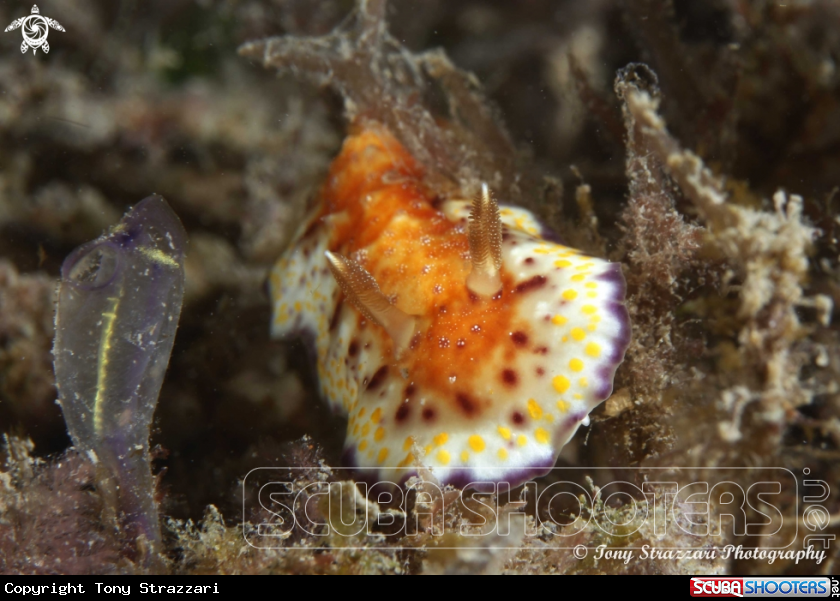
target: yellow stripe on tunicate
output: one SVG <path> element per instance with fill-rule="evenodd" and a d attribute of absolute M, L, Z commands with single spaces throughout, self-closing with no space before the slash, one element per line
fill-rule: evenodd
<path fill-rule="evenodd" d="M 485 448 L 485 442 L 480 435 L 473 435 L 469 437 L 468 442 L 469 445 L 472 450 L 477 453 L 482 452 Z"/>
<path fill-rule="evenodd" d="M 510 429 L 499 425 L 498 430 L 499 434 L 506 440 L 510 440 L 511 438 L 511 433 Z"/>
<path fill-rule="evenodd" d="M 141 253 L 152 261 L 162 265 L 175 268 L 179 267 L 179 262 L 159 249 L 144 247 L 138 247 Z"/>
<path fill-rule="evenodd" d="M 583 370 L 584 366 L 583 362 L 579 358 L 575 358 L 569 361 L 569 367 L 572 371 L 579 372 Z"/>
<path fill-rule="evenodd" d="M 571 301 L 577 298 L 578 294 L 576 290 L 571 289 L 567 289 L 562 293 L 562 297 L 567 301 Z"/>
<path fill-rule="evenodd" d="M 469 452 L 467 451 L 462 451 L 460 456 L 462 463 L 466 463 L 469 459 Z"/>
<path fill-rule="evenodd" d="M 537 428 L 534 434 L 537 441 L 542 444 L 547 444 L 550 439 L 549 433 L 545 429 L 541 428 Z"/>
<path fill-rule="evenodd" d="M 598 358 L 601 353 L 601 348 L 597 343 L 591 342 L 585 347 L 585 352 L 590 356 L 594 358 Z"/>
<path fill-rule="evenodd" d="M 571 337 L 577 341 L 581 341 L 585 338 L 586 334 L 584 330 L 579 327 L 575 327 L 570 331 Z"/>
<path fill-rule="evenodd" d="M 358 448 L 359 451 L 364 451 L 368 446 L 368 442 L 367 440 L 363 440 L 359 443 Z"/>
<path fill-rule="evenodd" d="M 569 403 L 561 399 L 557 401 L 557 407 L 560 411 L 564 413 L 568 412 L 570 406 Z"/>
<path fill-rule="evenodd" d="M 384 448 L 379 451 L 377 458 L 378 463 L 382 464 L 387 458 L 390 451 L 386 448 Z"/>
<path fill-rule="evenodd" d="M 553 378 L 552 383 L 556 391 L 560 393 L 563 393 L 567 391 L 570 385 L 570 381 L 566 377 L 562 375 L 558 375 Z"/>
<path fill-rule="evenodd" d="M 507 460 L 508 456 L 508 451 L 504 448 L 500 448 L 497 454 L 500 460 Z"/>
<path fill-rule="evenodd" d="M 384 438 L 385 432 L 384 428 L 380 427 L 378 427 L 375 432 L 374 435 L 374 440 L 378 442 L 382 440 Z"/>
<path fill-rule="evenodd" d="M 444 432 L 443 432 L 433 438 L 433 441 L 436 446 L 440 446 L 444 444 L 448 441 L 448 433 Z"/>
<path fill-rule="evenodd" d="M 597 312 L 597 308 L 595 306 L 591 305 L 584 305 L 581 309 L 583 313 L 587 315 L 591 315 Z"/>
<path fill-rule="evenodd" d="M 381 420 L 381 416 L 382 412 L 380 408 L 378 408 L 374 410 L 374 411 L 371 415 L 370 419 L 373 423 L 377 423 Z"/>
<path fill-rule="evenodd" d="M 443 465 L 448 465 L 451 459 L 450 453 L 445 450 L 441 449 L 437 454 L 437 460 Z"/>
<path fill-rule="evenodd" d="M 553 324 L 558 325 L 563 325 L 567 323 L 568 319 L 565 317 L 561 315 L 555 315 L 551 320 Z"/>
<path fill-rule="evenodd" d="M 106 380 L 109 375 L 107 368 L 110 360 L 110 353 L 113 340 L 114 327 L 120 296 L 107 298 L 110 303 L 109 310 L 103 313 L 104 323 L 100 337 L 99 352 L 99 359 L 97 373 L 97 386 L 94 403 L 94 428 L 97 433 L 101 432 L 103 426 L 106 385 Z"/>
<path fill-rule="evenodd" d="M 532 419 L 537 420 L 541 419 L 543 414 L 542 407 L 533 399 L 529 399 L 527 403 L 528 411 Z"/>

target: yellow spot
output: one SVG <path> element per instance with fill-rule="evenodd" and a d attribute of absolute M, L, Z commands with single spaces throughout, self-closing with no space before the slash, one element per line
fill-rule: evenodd
<path fill-rule="evenodd" d="M 409 450 L 412 446 L 414 442 L 414 441 L 413 437 L 409 436 L 405 439 L 403 446 L 403 450 Z"/>
<path fill-rule="evenodd" d="M 584 366 L 583 362 L 579 359 L 575 358 L 569 361 L 569 367 L 572 371 L 579 372 L 583 370 Z"/>
<path fill-rule="evenodd" d="M 353 432 L 354 436 L 358 436 L 360 427 L 357 423 L 353 428 Z"/>
<path fill-rule="evenodd" d="M 511 433 L 510 429 L 507 428 L 499 425 L 498 430 L 499 434 L 506 440 L 510 440 L 511 438 Z"/>
<path fill-rule="evenodd" d="M 294 307 L 296 312 L 301 312 L 302 308 L 302 306 L 300 302 L 295 302 Z"/>
<path fill-rule="evenodd" d="M 581 341 L 585 338 L 586 334 L 584 330 L 579 327 L 575 327 L 570 331 L 571 336 L 577 341 Z"/>
<path fill-rule="evenodd" d="M 562 413 L 566 413 L 570 407 L 568 402 L 567 402 L 562 399 L 557 401 L 557 407 Z"/>
<path fill-rule="evenodd" d="M 522 447 L 527 445 L 527 437 L 523 435 L 519 435 L 517 438 L 517 442 L 518 446 Z"/>
<path fill-rule="evenodd" d="M 485 448 L 485 442 L 480 435 L 473 435 L 469 437 L 468 442 L 469 445 L 472 450 L 477 453 L 482 452 Z"/>
<path fill-rule="evenodd" d="M 437 459 L 440 463 L 444 465 L 448 465 L 451 459 L 450 453 L 445 450 L 441 449 L 437 454 Z"/>
<path fill-rule="evenodd" d="M 561 340 L 563 342 L 568 342 L 568 336 L 563 336 Z"/>
<path fill-rule="evenodd" d="M 546 444 L 550 441 L 550 436 L 546 430 L 542 428 L 537 428 L 535 431 L 535 437 L 538 442 L 542 444 Z"/>
<path fill-rule="evenodd" d="M 367 408 L 363 407 L 359 410 L 358 415 L 358 417 L 361 418 L 365 415 L 366 411 L 366 409 Z"/>
<path fill-rule="evenodd" d="M 562 296 L 565 300 L 570 301 L 574 300 L 578 295 L 577 291 L 572 289 L 566 289 L 562 294 Z"/>
<path fill-rule="evenodd" d="M 460 457 L 462 463 L 466 463 L 469 459 L 469 452 L 467 451 L 462 451 Z"/>
<path fill-rule="evenodd" d="M 362 440 L 358 446 L 358 450 L 360 451 L 364 451 L 366 449 L 368 445 L 368 441 L 366 440 Z"/>
<path fill-rule="evenodd" d="M 559 315 L 555 315 L 551 320 L 553 324 L 558 325 L 562 325 L 566 324 L 568 320 L 566 317 Z"/>
<path fill-rule="evenodd" d="M 377 408 L 372 414 L 370 418 L 370 420 L 374 423 L 378 423 L 381 419 L 381 413 L 382 413 L 380 408 Z"/>
<path fill-rule="evenodd" d="M 601 321 L 601 317 L 599 316 L 594 316 L 590 318 L 590 323 L 598 323 Z"/>
<path fill-rule="evenodd" d="M 597 312 L 597 308 L 595 306 L 591 305 L 584 305 L 581 309 L 583 313 L 587 315 L 591 315 Z"/>
<path fill-rule="evenodd" d="M 508 458 L 508 451 L 504 448 L 500 448 L 497 454 L 500 460 L 505 460 Z"/>
<path fill-rule="evenodd" d="M 552 383 L 556 391 L 560 393 L 563 393 L 567 391 L 570 385 L 570 381 L 566 377 L 562 375 L 558 375 L 553 378 Z"/>
<path fill-rule="evenodd" d="M 598 358 L 601 353 L 601 348 L 597 343 L 591 342 L 585 347 L 585 352 L 590 356 L 594 358 Z"/>
<path fill-rule="evenodd" d="M 579 379 L 579 385 L 584 388 L 585 388 L 589 385 L 588 384 L 587 378 L 583 377 Z"/>
<path fill-rule="evenodd" d="M 433 441 L 436 446 L 440 446 L 444 444 L 448 441 L 448 433 L 444 432 L 443 432 L 433 438 Z"/>
<path fill-rule="evenodd" d="M 545 418 L 548 422 L 552 422 L 554 421 L 554 417 L 553 414 L 547 413 L 546 412 Z"/>
<path fill-rule="evenodd" d="M 597 288 L 597 284 L 594 282 L 590 282 L 585 284 L 585 288 L 593 289 Z"/>
<path fill-rule="evenodd" d="M 374 435 L 374 440 L 378 442 L 382 440 L 384 438 L 385 432 L 384 428 L 380 427 L 378 427 L 375 432 Z"/>
<path fill-rule="evenodd" d="M 573 398 L 577 400 L 581 400 L 583 397 L 582 395 L 578 393 L 574 393 L 573 396 Z"/>
<path fill-rule="evenodd" d="M 431 452 L 432 448 L 432 445 L 427 445 L 424 449 L 424 456 L 428 456 Z"/>
<path fill-rule="evenodd" d="M 587 326 L 587 329 L 592 332 L 596 331 L 597 327 L 595 326 L 597 325 L 591 324 Z"/>
<path fill-rule="evenodd" d="M 597 298 L 597 294 L 594 292 L 587 292 L 586 296 L 589 298 Z"/>
<path fill-rule="evenodd" d="M 539 247 L 533 250 L 533 252 L 537 254 L 548 254 L 551 252 L 549 248 Z"/>
<path fill-rule="evenodd" d="M 389 454 L 389 450 L 385 448 L 384 448 L 379 451 L 379 453 L 377 459 L 378 463 L 382 464 L 385 460 Z"/>
<path fill-rule="evenodd" d="M 370 425 L 371 424 L 367 423 L 363 425 L 361 432 L 362 436 L 366 437 L 369 434 L 370 430 Z"/>
<path fill-rule="evenodd" d="M 593 266 L 593 263 L 589 262 L 578 265 L 575 269 L 577 271 L 583 271 Z"/>
<path fill-rule="evenodd" d="M 410 454 L 407 454 L 405 458 L 397 467 L 405 467 L 414 463 L 415 462 L 415 458 L 413 454 L 409 453 Z"/>
<path fill-rule="evenodd" d="M 569 261 L 564 259 L 560 259 L 555 261 L 554 264 L 555 267 L 564 268 L 569 267 L 573 264 Z"/>
<path fill-rule="evenodd" d="M 537 420 L 542 419 L 543 411 L 540 405 L 533 399 L 529 399 L 527 404 L 529 413 L 532 419 Z"/>
<path fill-rule="evenodd" d="M 572 275 L 570 279 L 575 282 L 579 282 L 584 281 L 585 277 L 589 274 L 587 273 L 582 273 L 578 274 Z"/>

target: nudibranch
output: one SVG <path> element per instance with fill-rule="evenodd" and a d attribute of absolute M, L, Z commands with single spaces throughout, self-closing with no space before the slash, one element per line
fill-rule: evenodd
<path fill-rule="evenodd" d="M 625 284 L 620 266 L 557 243 L 528 210 L 498 205 L 486 185 L 474 200 L 442 195 L 426 186 L 423 169 L 384 127 L 370 124 L 349 136 L 331 167 L 316 208 L 270 273 L 274 337 L 302 335 L 313 341 L 321 392 L 331 405 L 349 416 L 345 446 L 345 460 L 369 477 L 402 482 L 418 463 L 426 465 L 441 482 L 462 485 L 476 481 L 508 482 L 511 486 L 549 471 L 563 447 L 594 408 L 611 394 L 614 374 L 629 343 L 629 318 L 624 303 Z"/>

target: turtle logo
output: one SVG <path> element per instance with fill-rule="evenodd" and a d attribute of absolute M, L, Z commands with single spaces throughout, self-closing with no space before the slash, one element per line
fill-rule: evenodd
<path fill-rule="evenodd" d="M 57 21 L 40 15 L 37 5 L 33 5 L 29 16 L 16 19 L 5 29 L 5 33 L 22 27 L 23 41 L 21 48 L 21 52 L 25 54 L 29 47 L 33 48 L 33 54 L 36 54 L 38 48 L 42 48 L 45 53 L 49 53 L 49 46 L 47 39 L 49 28 L 64 32 L 65 30 Z"/>

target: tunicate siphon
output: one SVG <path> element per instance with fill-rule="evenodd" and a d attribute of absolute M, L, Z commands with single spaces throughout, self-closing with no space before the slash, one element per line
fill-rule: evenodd
<path fill-rule="evenodd" d="M 151 422 L 172 348 L 183 299 L 186 233 L 178 217 L 161 196 L 149 196 L 133 208 L 106 234 L 74 250 L 63 263 L 56 320 L 56 334 L 53 352 L 59 400 L 74 445 L 97 465 L 97 486 L 105 499 L 106 510 L 127 539 L 136 541 L 136 557 L 147 564 L 159 553 L 161 536 L 150 463 L 149 438 Z"/>

